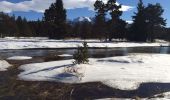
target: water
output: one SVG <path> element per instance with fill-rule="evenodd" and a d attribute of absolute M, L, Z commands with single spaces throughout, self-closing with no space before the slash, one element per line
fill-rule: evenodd
<path fill-rule="evenodd" d="M 166 54 L 170 54 L 170 47 L 131 47 L 127 48 L 119 48 L 103 49 L 94 49 L 90 48 L 89 51 L 89 56 L 92 58 L 101 58 L 108 57 L 119 56 L 123 56 L 127 55 L 131 53 L 149 53 Z M 28 49 L 24 50 L 0 50 L 0 55 L 1 59 L 5 59 L 12 56 L 23 56 L 40 57 L 51 57 L 64 54 L 68 54 L 73 55 L 76 50 L 77 49 Z M 69 57 L 64 57 L 67 58 L 71 58 Z"/>

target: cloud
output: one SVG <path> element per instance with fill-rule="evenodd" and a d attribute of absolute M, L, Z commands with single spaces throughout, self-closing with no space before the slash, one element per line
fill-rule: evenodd
<path fill-rule="evenodd" d="M 47 9 L 51 4 L 52 3 L 56 1 L 54 0 L 38 0 L 22 1 L 17 3 L 13 3 L 8 1 L 3 0 L 5 1 L 0 1 L 0 11 L 2 11 L 8 13 L 15 11 L 21 11 L 26 12 L 30 11 L 41 12 L 41 13 L 45 11 L 45 9 Z M 89 10 L 93 10 L 93 5 L 96 0 L 63 0 L 64 4 L 64 7 L 67 9 L 83 8 L 85 8 L 85 7 L 89 9 Z M 132 6 L 122 5 L 122 6 L 121 10 L 124 11 L 128 11 L 134 8 Z M 105 2 L 107 2 L 107 0 L 102 0 Z"/>

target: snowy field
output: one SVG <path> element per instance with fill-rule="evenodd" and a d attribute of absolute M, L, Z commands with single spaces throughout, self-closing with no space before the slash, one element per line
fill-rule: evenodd
<path fill-rule="evenodd" d="M 35 63 L 23 65 L 18 69 L 24 70 L 18 76 L 21 80 L 36 81 L 54 81 L 68 83 L 75 83 L 96 82 L 101 82 L 111 87 L 123 90 L 133 90 L 138 88 L 141 83 L 149 82 L 153 82 L 170 83 L 170 65 L 169 58 L 170 60 L 170 55 L 164 54 L 132 54 L 127 56 L 123 56 L 104 58 L 96 59 L 92 58 L 88 59 L 90 60 L 89 64 L 74 65 L 72 64 L 73 60 L 65 60 L 48 62 L 40 63 Z"/>
<path fill-rule="evenodd" d="M 155 43 L 141 43 L 125 42 L 106 42 L 98 40 L 82 40 L 78 39 L 60 40 L 54 40 L 46 38 L 36 37 L 38 38 L 17 38 L 8 37 L 4 38 L 0 38 L 0 49 L 18 49 L 41 48 L 75 48 L 79 46 L 81 46 L 83 41 L 87 41 L 89 47 L 104 48 L 121 47 L 135 47 L 152 46 L 169 46 L 169 43 L 165 41 L 159 41 Z"/>

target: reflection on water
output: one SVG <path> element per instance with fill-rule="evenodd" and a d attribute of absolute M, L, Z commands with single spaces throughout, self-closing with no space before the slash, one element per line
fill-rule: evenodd
<path fill-rule="evenodd" d="M 161 47 L 160 49 L 160 53 L 166 54 L 169 53 L 169 47 Z"/>

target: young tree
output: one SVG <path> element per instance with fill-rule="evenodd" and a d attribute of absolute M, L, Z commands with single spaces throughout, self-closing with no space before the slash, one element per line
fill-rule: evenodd
<path fill-rule="evenodd" d="M 83 47 L 79 47 L 77 48 L 77 52 L 75 52 L 74 56 L 73 54 L 73 59 L 76 60 L 72 63 L 77 64 L 85 64 L 89 62 L 88 57 L 88 47 L 87 42 L 84 42 L 83 45 Z"/>
<path fill-rule="evenodd" d="M 109 13 L 110 11 L 110 15 L 112 19 L 110 20 L 108 24 L 109 24 L 109 41 L 113 40 L 111 39 L 114 38 L 116 37 L 118 33 L 118 29 L 119 25 L 120 17 L 122 15 L 122 11 L 120 11 L 121 5 L 118 5 L 116 2 L 116 0 L 108 0 L 107 5 L 107 9 Z"/>
<path fill-rule="evenodd" d="M 63 6 L 63 1 L 61 0 L 56 0 L 56 2 L 52 4 L 51 5 L 49 8 L 50 9 L 46 9 L 44 14 L 44 18 L 45 22 L 50 26 L 48 27 L 47 27 L 49 31 L 48 30 L 50 37 L 51 38 L 59 38 L 57 39 L 62 38 L 64 38 L 64 36 L 66 33 L 66 28 L 65 30 L 66 26 L 66 11 L 64 7 Z"/>
<path fill-rule="evenodd" d="M 145 11 L 145 7 L 142 0 L 139 0 L 139 2 L 137 8 L 137 13 L 136 11 L 135 16 L 131 17 L 133 18 L 133 22 L 134 22 L 131 27 L 130 32 L 128 35 L 129 35 L 128 38 L 129 40 L 134 41 L 139 41 L 143 42 L 147 40 L 147 28 L 146 17 L 145 13 L 146 15 Z"/>
<path fill-rule="evenodd" d="M 155 29 L 157 28 L 157 29 L 166 25 L 166 21 L 162 16 L 164 11 L 159 3 L 158 3 L 154 5 L 153 4 L 149 4 L 146 8 L 146 20 L 148 28 L 148 32 L 147 30 L 148 34 L 148 41 L 154 42 L 155 35 L 154 37 L 155 33 Z"/>
<path fill-rule="evenodd" d="M 102 39 L 103 37 L 107 38 L 106 29 L 106 17 L 105 19 L 106 13 L 106 6 L 102 0 L 97 0 L 94 5 L 94 9 L 96 12 L 96 14 L 93 27 L 93 34 L 94 34 L 96 38 Z"/>

